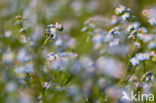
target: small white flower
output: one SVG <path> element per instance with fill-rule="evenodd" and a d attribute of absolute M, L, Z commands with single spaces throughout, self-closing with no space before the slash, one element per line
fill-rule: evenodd
<path fill-rule="evenodd" d="M 156 18 L 150 18 L 148 21 L 151 25 L 156 26 Z"/>
<path fill-rule="evenodd" d="M 136 53 L 136 58 L 141 61 L 148 60 L 150 59 L 150 54 L 148 53 L 138 53 L 137 55 Z"/>
<path fill-rule="evenodd" d="M 136 23 L 133 23 L 134 28 L 137 29 L 140 27 L 140 23 L 138 22 L 134 22 Z"/>
<path fill-rule="evenodd" d="M 135 66 L 139 64 L 139 60 L 134 57 L 131 59 L 130 58 L 130 62 L 131 62 L 133 66 Z"/>
<path fill-rule="evenodd" d="M 144 40 L 144 39 L 146 36 L 146 34 L 142 33 L 138 33 L 137 35 L 139 39 Z"/>
<path fill-rule="evenodd" d="M 112 28 L 109 32 L 109 34 L 114 35 L 120 35 L 121 33 L 119 31 L 119 27 L 116 27 Z"/>
<path fill-rule="evenodd" d="M 63 42 L 62 41 L 61 39 L 58 39 L 55 43 L 56 46 L 61 46 Z"/>
<path fill-rule="evenodd" d="M 148 53 L 144 53 L 143 56 L 144 60 L 149 60 L 150 58 L 150 54 Z"/>
<path fill-rule="evenodd" d="M 128 39 L 135 37 L 135 35 L 132 35 L 132 34 L 128 36 Z"/>
<path fill-rule="evenodd" d="M 57 59 L 59 56 L 59 55 L 52 52 L 50 53 L 48 53 L 47 57 L 46 57 L 49 62 L 50 62 Z"/>
<path fill-rule="evenodd" d="M 127 31 L 130 32 L 134 30 L 134 26 L 133 25 L 129 25 L 127 28 Z"/>
<path fill-rule="evenodd" d="M 139 48 L 141 47 L 141 44 L 138 42 L 136 42 L 133 44 Z"/>
<path fill-rule="evenodd" d="M 127 20 L 130 16 L 130 13 L 124 13 L 121 17 L 123 21 Z"/>
<path fill-rule="evenodd" d="M 50 33 L 56 35 L 57 33 L 57 28 L 50 28 Z"/>
<path fill-rule="evenodd" d="M 147 33 L 147 29 L 144 27 L 142 27 L 138 29 L 138 32 L 141 33 Z"/>
<path fill-rule="evenodd" d="M 98 34 L 94 35 L 94 37 L 92 39 L 93 42 L 96 43 L 100 43 L 104 42 L 104 35 Z"/>
<path fill-rule="evenodd" d="M 121 14 L 127 10 L 125 6 L 121 5 L 118 5 L 120 6 L 116 8 L 115 11 L 116 14 Z"/>

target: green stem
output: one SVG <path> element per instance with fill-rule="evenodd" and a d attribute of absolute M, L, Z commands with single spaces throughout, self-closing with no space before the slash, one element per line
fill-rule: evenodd
<path fill-rule="evenodd" d="M 28 35 L 24 34 L 28 43 L 28 46 L 31 51 L 31 45 L 30 41 L 27 36 Z"/>
<path fill-rule="evenodd" d="M 40 50 L 44 47 L 50 38 L 50 36 L 48 36 L 41 47 Z"/>

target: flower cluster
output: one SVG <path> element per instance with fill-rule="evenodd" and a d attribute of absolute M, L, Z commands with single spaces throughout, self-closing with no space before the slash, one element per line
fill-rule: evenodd
<path fill-rule="evenodd" d="M 151 8 L 152 9 L 144 9 L 142 12 L 143 15 L 148 18 L 149 25 L 150 23 L 152 26 L 156 26 L 156 16 L 154 15 L 155 13 L 155 9 Z"/>
<path fill-rule="evenodd" d="M 135 66 L 138 65 L 140 61 L 143 61 L 151 59 L 150 58 L 150 54 L 148 53 L 139 53 L 135 55 L 136 56 L 131 59 L 130 60 L 130 61 L 134 67 Z"/>
<path fill-rule="evenodd" d="M 142 80 L 146 82 L 150 82 L 155 80 L 155 74 L 154 74 L 151 72 L 145 72 L 147 73 L 143 75 Z"/>
<path fill-rule="evenodd" d="M 130 8 L 127 8 L 127 7 L 123 5 L 118 5 L 120 6 L 116 8 L 115 13 L 115 14 L 120 15 L 123 21 L 133 19 L 135 17 L 132 16 Z"/>
<path fill-rule="evenodd" d="M 150 18 L 148 21 L 151 25 L 156 26 L 156 18 Z"/>
<path fill-rule="evenodd" d="M 54 25 L 52 24 L 48 25 L 46 30 L 45 35 L 47 35 L 54 39 L 56 39 L 58 35 L 58 31 L 63 31 L 63 26 L 61 24 L 57 23 Z"/>
<path fill-rule="evenodd" d="M 31 25 L 28 23 L 27 22 L 27 18 L 22 16 L 16 16 L 16 20 L 15 25 L 19 26 L 20 30 L 18 31 L 22 33 L 29 31 L 31 29 Z"/>

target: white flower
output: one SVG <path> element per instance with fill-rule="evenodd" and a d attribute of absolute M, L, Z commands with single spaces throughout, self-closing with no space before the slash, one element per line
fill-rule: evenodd
<path fill-rule="evenodd" d="M 129 25 L 127 28 L 127 31 L 130 32 L 134 30 L 134 26 L 133 25 Z"/>
<path fill-rule="evenodd" d="M 150 54 L 148 53 L 138 53 L 137 55 L 136 53 L 136 58 L 141 61 L 148 60 L 150 59 Z"/>
<path fill-rule="evenodd" d="M 130 62 L 131 62 L 133 66 L 135 66 L 139 64 L 139 60 L 134 57 L 131 59 L 130 58 Z"/>
<path fill-rule="evenodd" d="M 127 20 L 130 16 L 130 13 L 124 13 L 121 17 L 123 21 Z"/>
<path fill-rule="evenodd" d="M 142 27 L 138 29 L 138 32 L 141 33 L 147 33 L 147 29 L 144 27 Z"/>
<path fill-rule="evenodd" d="M 50 28 L 50 33 L 56 35 L 57 33 L 57 28 Z"/>
<path fill-rule="evenodd" d="M 137 29 L 140 27 L 140 23 L 138 22 L 134 22 L 136 23 L 133 23 L 134 28 Z"/>
<path fill-rule="evenodd" d="M 151 25 L 156 26 L 156 18 L 150 18 L 148 21 Z"/>
<path fill-rule="evenodd" d="M 112 28 L 109 32 L 109 34 L 114 35 L 120 35 L 119 28 L 120 27 L 116 27 Z"/>
<path fill-rule="evenodd" d="M 48 53 L 47 57 L 46 57 L 49 62 L 50 62 L 57 59 L 59 56 L 59 55 L 52 52 L 50 53 Z"/>
<path fill-rule="evenodd" d="M 121 5 L 118 5 L 120 6 L 116 8 L 115 11 L 116 14 L 121 14 L 127 10 L 125 6 Z"/>
<path fill-rule="evenodd" d="M 138 35 L 137 35 L 139 39 L 143 40 L 145 36 L 145 34 L 143 33 L 138 33 Z"/>
<path fill-rule="evenodd" d="M 141 44 L 138 42 L 136 42 L 133 44 L 139 48 L 141 47 Z"/>
<path fill-rule="evenodd" d="M 93 38 L 92 39 L 93 42 L 96 43 L 100 43 L 104 42 L 104 35 L 99 34 L 95 34 Z"/>
<path fill-rule="evenodd" d="M 58 39 L 55 43 L 56 46 L 61 46 L 63 42 L 61 39 Z"/>

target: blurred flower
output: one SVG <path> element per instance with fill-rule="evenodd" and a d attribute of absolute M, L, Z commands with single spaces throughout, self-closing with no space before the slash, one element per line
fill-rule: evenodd
<path fill-rule="evenodd" d="M 58 57 L 59 59 L 59 55 L 52 52 L 48 53 L 48 55 L 46 57 L 49 62 L 50 62 L 57 59 Z"/>
<path fill-rule="evenodd" d="M 142 61 L 151 59 L 150 58 L 150 57 L 149 53 L 140 53 L 136 54 L 136 59 Z"/>
<path fill-rule="evenodd" d="M 135 29 L 133 25 L 129 25 L 127 28 L 127 31 L 130 32 L 131 32 Z"/>
<path fill-rule="evenodd" d="M 116 14 L 121 14 L 125 12 L 127 10 L 125 6 L 123 5 L 118 5 L 120 6 L 116 8 L 115 11 Z"/>
<path fill-rule="evenodd" d="M 139 64 L 139 61 L 134 57 L 130 59 L 130 63 L 131 62 L 133 66 L 135 66 Z"/>
<path fill-rule="evenodd" d="M 151 42 L 148 44 L 148 48 L 151 49 L 156 49 L 156 42 Z"/>
<path fill-rule="evenodd" d="M 130 16 L 130 13 L 124 13 L 121 17 L 123 21 L 127 20 Z"/>
<path fill-rule="evenodd" d="M 120 27 L 116 27 L 112 28 L 110 31 L 109 29 L 109 34 L 114 35 L 120 35 L 119 28 Z"/>
<path fill-rule="evenodd" d="M 139 48 L 141 47 L 141 44 L 139 42 L 135 42 L 134 45 Z"/>
<path fill-rule="evenodd" d="M 2 60 L 7 63 L 9 63 L 13 62 L 14 57 L 14 53 L 9 49 L 3 54 L 3 59 Z"/>
<path fill-rule="evenodd" d="M 17 84 L 14 82 L 10 82 L 6 85 L 6 89 L 8 92 L 12 92 L 16 90 L 17 88 Z"/>
<path fill-rule="evenodd" d="M 45 35 L 47 35 L 51 37 L 52 39 L 56 39 L 58 35 L 58 31 L 62 31 L 63 30 L 63 26 L 61 24 L 57 23 L 55 25 L 51 24 L 47 26 L 47 28 L 45 32 Z"/>
<path fill-rule="evenodd" d="M 156 19 L 154 18 L 150 18 L 148 21 L 151 25 L 156 26 Z"/>
<path fill-rule="evenodd" d="M 147 33 L 147 29 L 144 27 L 140 27 L 138 30 L 139 33 Z"/>
<path fill-rule="evenodd" d="M 30 55 L 29 55 L 25 49 L 20 49 L 17 56 L 17 59 L 21 61 L 25 62 L 31 59 Z"/>
<path fill-rule="evenodd" d="M 143 40 L 144 39 L 146 34 L 142 33 L 138 33 L 138 35 L 137 35 L 139 39 Z"/>
<path fill-rule="evenodd" d="M 85 72 L 86 71 L 88 73 L 93 73 L 95 70 L 94 62 L 90 57 L 84 56 L 80 58 L 80 61 L 82 65 L 82 69 L 83 67 Z"/>
<path fill-rule="evenodd" d="M 58 39 L 55 43 L 56 46 L 62 46 L 63 41 L 60 39 Z"/>
<path fill-rule="evenodd" d="M 118 38 L 116 38 L 111 42 L 109 44 L 110 47 L 119 45 L 120 41 L 120 39 Z"/>
<path fill-rule="evenodd" d="M 96 61 L 96 65 L 98 69 L 97 70 L 98 73 L 107 75 L 114 78 L 121 78 L 124 74 L 124 67 L 123 63 L 119 61 L 112 58 L 99 57 Z"/>
<path fill-rule="evenodd" d="M 156 80 L 155 79 L 155 75 L 151 72 L 146 72 L 146 74 L 144 74 L 142 78 L 144 82 L 145 81 L 148 82 Z"/>
<path fill-rule="evenodd" d="M 10 30 L 6 31 L 5 32 L 5 37 L 9 38 L 10 37 L 12 36 L 12 31 Z"/>
<path fill-rule="evenodd" d="M 138 22 L 134 22 L 133 25 L 135 29 L 138 29 L 140 27 L 140 23 Z"/>
<path fill-rule="evenodd" d="M 100 43 L 104 42 L 104 35 L 100 34 L 95 34 L 92 39 L 93 42 L 96 43 Z"/>

